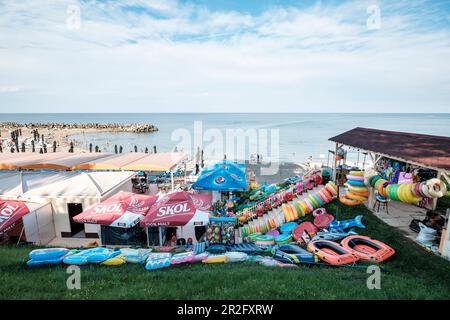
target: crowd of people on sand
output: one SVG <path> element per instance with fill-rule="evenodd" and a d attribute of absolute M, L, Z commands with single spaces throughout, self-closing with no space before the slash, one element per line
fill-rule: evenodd
<path fill-rule="evenodd" d="M 33 129 L 89 129 L 106 130 L 126 132 L 142 133 L 158 131 L 157 127 L 151 124 L 143 124 L 133 123 L 129 124 L 113 123 L 66 123 L 59 122 L 43 123 L 29 123 L 7 122 L 0 122 L 0 128 L 7 128 L 11 130 L 16 129 L 22 128 Z"/>

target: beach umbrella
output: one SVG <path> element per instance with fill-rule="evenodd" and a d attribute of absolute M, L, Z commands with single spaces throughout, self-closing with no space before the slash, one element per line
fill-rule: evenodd
<path fill-rule="evenodd" d="M 205 168 L 201 173 L 196 182 L 192 185 L 193 189 L 200 190 L 229 191 L 241 191 L 246 190 L 247 185 L 246 180 L 245 165 L 240 164 L 226 160 L 220 162 Z"/>
<path fill-rule="evenodd" d="M 20 220 L 23 216 L 30 212 L 29 208 L 25 202 L 19 201 L 10 200 L 4 201 L 0 200 L 0 235 L 6 232 L 16 226 L 16 225 Z"/>
<path fill-rule="evenodd" d="M 158 198 L 158 196 L 137 194 L 129 192 L 120 192 L 97 204 L 74 217 L 73 220 L 79 223 L 84 223 L 97 224 L 114 227 L 129 228 L 135 226 L 147 213 Z"/>
<path fill-rule="evenodd" d="M 162 195 L 152 207 L 147 214 L 141 221 L 140 224 L 142 227 L 147 226 L 175 226 L 198 225 L 206 225 L 209 221 L 209 211 L 211 208 L 212 195 L 208 194 L 195 194 L 185 191 L 181 191 Z"/>

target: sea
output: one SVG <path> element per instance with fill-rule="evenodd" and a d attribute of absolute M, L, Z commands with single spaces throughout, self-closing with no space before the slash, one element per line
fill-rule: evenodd
<path fill-rule="evenodd" d="M 254 161 L 259 153 L 263 161 L 269 158 L 283 162 L 303 162 L 310 160 L 325 163 L 330 162 L 329 151 L 336 147 L 328 139 L 353 128 L 360 127 L 445 136 L 450 136 L 450 113 L 439 114 L 353 113 L 184 113 L 180 114 L 174 113 L 56 113 L 16 114 L 0 114 L 0 121 L 14 121 L 24 123 L 34 122 L 97 123 L 138 123 L 153 124 L 160 130 L 150 133 L 133 133 L 119 132 L 85 133 L 69 137 L 87 149 L 90 143 L 112 153 L 115 145 L 122 146 L 124 151 L 134 151 L 135 146 L 140 152 L 148 148 L 151 153 L 155 145 L 158 152 L 181 150 L 193 155 L 201 147 L 210 158 L 222 158 L 226 155 L 230 159 L 250 158 Z M 348 159 L 361 159 L 364 155 L 355 150 L 349 150 Z"/>

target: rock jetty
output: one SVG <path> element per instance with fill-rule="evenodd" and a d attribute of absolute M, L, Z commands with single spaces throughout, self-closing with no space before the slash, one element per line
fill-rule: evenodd
<path fill-rule="evenodd" d="M 151 124 L 140 124 L 134 123 L 130 124 L 110 123 L 103 124 L 101 123 L 61 123 L 57 122 L 45 123 L 29 123 L 7 122 L 0 122 L 0 128 L 16 129 L 20 128 L 37 129 L 61 130 L 68 129 L 76 129 L 80 130 L 87 129 L 109 131 L 122 132 L 145 133 L 158 131 L 157 127 Z"/>

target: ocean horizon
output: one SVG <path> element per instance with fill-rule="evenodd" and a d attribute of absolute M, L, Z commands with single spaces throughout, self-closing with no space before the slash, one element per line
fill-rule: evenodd
<path fill-rule="evenodd" d="M 311 158 L 315 161 L 326 162 L 328 150 L 334 150 L 334 144 L 327 139 L 346 131 L 358 127 L 444 136 L 450 136 L 450 113 L 247 113 L 32 113 L 0 113 L 0 122 L 12 121 L 21 123 L 40 122 L 87 123 L 91 122 L 106 123 L 146 123 L 155 125 L 160 130 L 152 133 L 106 132 L 81 134 L 69 137 L 87 148 L 90 142 L 105 151 L 114 151 L 114 145 L 122 145 L 125 151 L 132 151 L 135 145 L 141 150 L 155 146 L 160 151 L 172 151 L 177 145 L 177 132 L 184 130 L 194 136 L 194 124 L 201 125 L 202 133 L 209 132 L 215 132 L 222 133 L 225 142 L 227 130 L 254 130 L 259 133 L 265 130 L 270 134 L 278 130 L 279 141 L 277 146 L 279 155 L 279 162 L 303 162 Z M 358 157 L 356 150 L 353 155 L 349 154 L 349 160 Z M 205 141 L 206 148 L 209 142 Z"/>

